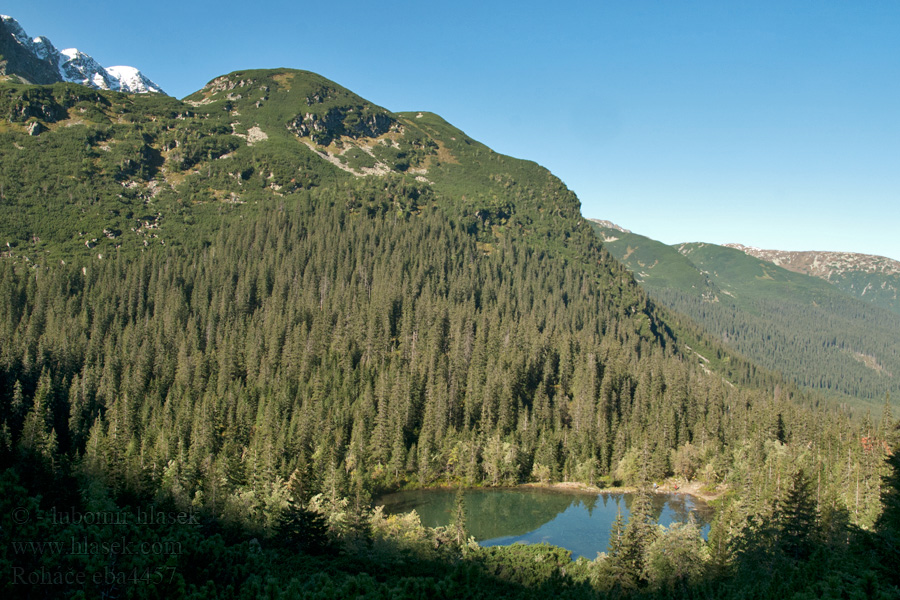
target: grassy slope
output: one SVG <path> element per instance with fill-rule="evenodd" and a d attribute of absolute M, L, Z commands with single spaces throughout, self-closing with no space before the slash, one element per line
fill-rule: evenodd
<path fill-rule="evenodd" d="M 699 243 L 680 244 L 676 249 L 724 292 L 733 297 L 741 307 L 750 310 L 759 310 L 754 301 L 776 300 L 800 304 L 855 304 L 855 300 L 838 291 L 821 279 L 789 271 L 768 262 L 749 256 L 738 250 L 713 244 Z"/>
<path fill-rule="evenodd" d="M 858 271 L 834 274 L 829 281 L 834 286 L 847 293 L 900 315 L 900 274 L 867 273 Z"/>
<path fill-rule="evenodd" d="M 591 221 L 592 227 L 602 239 L 605 247 L 634 273 L 636 280 L 649 290 L 660 289 L 676 289 L 686 293 L 695 293 L 702 296 L 717 292 L 716 286 L 686 257 L 673 248 L 653 239 L 634 233 L 627 233 L 604 227 Z"/>

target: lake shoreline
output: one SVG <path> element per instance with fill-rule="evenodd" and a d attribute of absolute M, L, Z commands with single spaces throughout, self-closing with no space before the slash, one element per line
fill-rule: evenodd
<path fill-rule="evenodd" d="M 604 487 L 578 482 L 530 482 L 509 486 L 485 486 L 463 487 L 462 490 L 497 490 L 534 489 L 574 493 L 601 494 L 632 494 L 638 491 L 637 486 L 620 486 Z M 707 504 L 721 498 L 728 490 L 719 490 L 714 493 L 702 490 L 703 486 L 698 482 L 691 482 L 685 483 L 670 479 L 650 491 L 656 494 L 683 494 L 700 500 Z M 399 492 L 417 490 L 456 490 L 461 488 L 451 485 L 435 485 L 431 486 L 404 488 L 383 492 L 378 496 L 382 497 Z"/>
<path fill-rule="evenodd" d="M 575 492 L 607 494 L 635 493 L 639 490 L 636 486 L 628 486 L 600 487 L 579 482 L 554 482 L 550 483 L 532 482 L 513 486 L 509 489 L 525 488 L 538 489 L 546 489 Z M 702 490 L 702 485 L 697 482 L 690 482 L 686 483 L 668 480 L 661 485 L 651 490 L 655 493 L 662 494 L 685 494 L 699 499 L 707 503 L 717 500 L 724 495 L 725 490 L 712 493 Z"/>

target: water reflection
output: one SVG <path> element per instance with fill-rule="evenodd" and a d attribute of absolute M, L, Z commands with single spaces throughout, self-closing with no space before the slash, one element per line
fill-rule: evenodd
<path fill-rule="evenodd" d="M 483 545 L 508 545 L 516 542 L 529 543 L 545 542 L 572 550 L 573 557 L 583 556 L 592 559 L 607 548 L 611 527 L 620 508 L 627 521 L 634 494 L 600 494 L 538 489 L 501 489 L 497 490 L 467 490 L 465 494 L 467 530 Z M 431 527 L 449 525 L 454 511 L 455 490 L 418 490 L 397 493 L 382 497 L 377 503 L 385 505 L 385 514 L 396 514 L 416 510 L 423 524 Z M 698 499 L 680 494 L 654 494 L 653 499 L 653 516 L 663 525 L 687 521 L 693 517 L 706 537 L 713 511 Z"/>

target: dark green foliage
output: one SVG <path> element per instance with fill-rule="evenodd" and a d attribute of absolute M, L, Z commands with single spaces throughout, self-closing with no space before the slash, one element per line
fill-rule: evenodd
<path fill-rule="evenodd" d="M 462 487 L 457 492 L 455 503 L 453 520 L 451 525 L 454 541 L 461 546 L 467 542 L 469 536 L 466 527 L 466 508 L 464 496 Z"/>
<path fill-rule="evenodd" d="M 882 547 L 888 559 L 888 563 L 895 565 L 900 561 L 900 446 L 895 446 L 892 453 L 887 457 L 888 469 L 884 476 L 882 484 L 882 511 L 875 525 L 876 530 L 881 537 Z M 887 576 L 896 584 L 900 586 L 900 576 L 896 569 L 888 568 Z"/>
<path fill-rule="evenodd" d="M 817 528 L 817 519 L 815 501 L 811 488 L 811 482 L 800 468 L 792 477 L 783 497 L 777 501 L 774 513 L 774 518 L 778 532 L 778 542 L 781 546 L 781 550 L 790 557 L 797 559 L 808 557 L 812 544 L 812 540 Z"/>
<path fill-rule="evenodd" d="M 900 538 L 900 452 L 896 446 L 893 451 L 888 457 L 887 461 L 890 470 L 885 476 L 882 488 L 882 497 L 883 511 L 876 524 L 877 530 Z"/>
<path fill-rule="evenodd" d="M 323 553 L 329 546 L 327 521 L 323 515 L 309 510 L 295 502 L 291 502 L 281 513 L 273 537 L 274 542 L 292 551 L 314 555 Z"/>
<path fill-rule="evenodd" d="M 643 488 L 635 495 L 630 508 L 630 516 L 618 543 L 617 552 L 611 556 L 619 564 L 618 577 L 618 584 L 625 589 L 635 588 L 647 581 L 647 567 L 646 560 L 649 548 L 653 543 L 657 535 L 655 520 L 652 515 L 651 508 L 650 492 Z"/>

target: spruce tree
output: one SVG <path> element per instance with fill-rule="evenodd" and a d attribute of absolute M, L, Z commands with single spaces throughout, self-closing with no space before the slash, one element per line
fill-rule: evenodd
<path fill-rule="evenodd" d="M 451 526 L 455 543 L 460 547 L 464 546 L 468 538 L 468 533 L 466 527 L 466 507 L 464 494 L 464 490 L 460 487 L 456 492 L 454 514 Z"/>
<path fill-rule="evenodd" d="M 646 581 L 646 567 L 647 551 L 657 536 L 656 524 L 652 514 L 651 494 L 647 488 L 641 488 L 633 497 L 629 519 L 622 535 L 620 546 L 619 555 L 622 567 L 622 586 L 628 588 L 638 586 Z"/>
<path fill-rule="evenodd" d="M 781 499 L 776 502 L 775 515 L 781 547 L 785 554 L 796 559 L 806 558 L 809 554 L 817 518 L 815 499 L 812 492 L 810 480 L 801 468 L 791 478 L 789 486 Z"/>
<path fill-rule="evenodd" d="M 900 556 L 900 445 L 898 445 L 888 457 L 887 462 L 889 469 L 883 478 L 881 488 L 881 495 L 882 511 L 876 522 L 876 529 L 892 546 Z"/>

